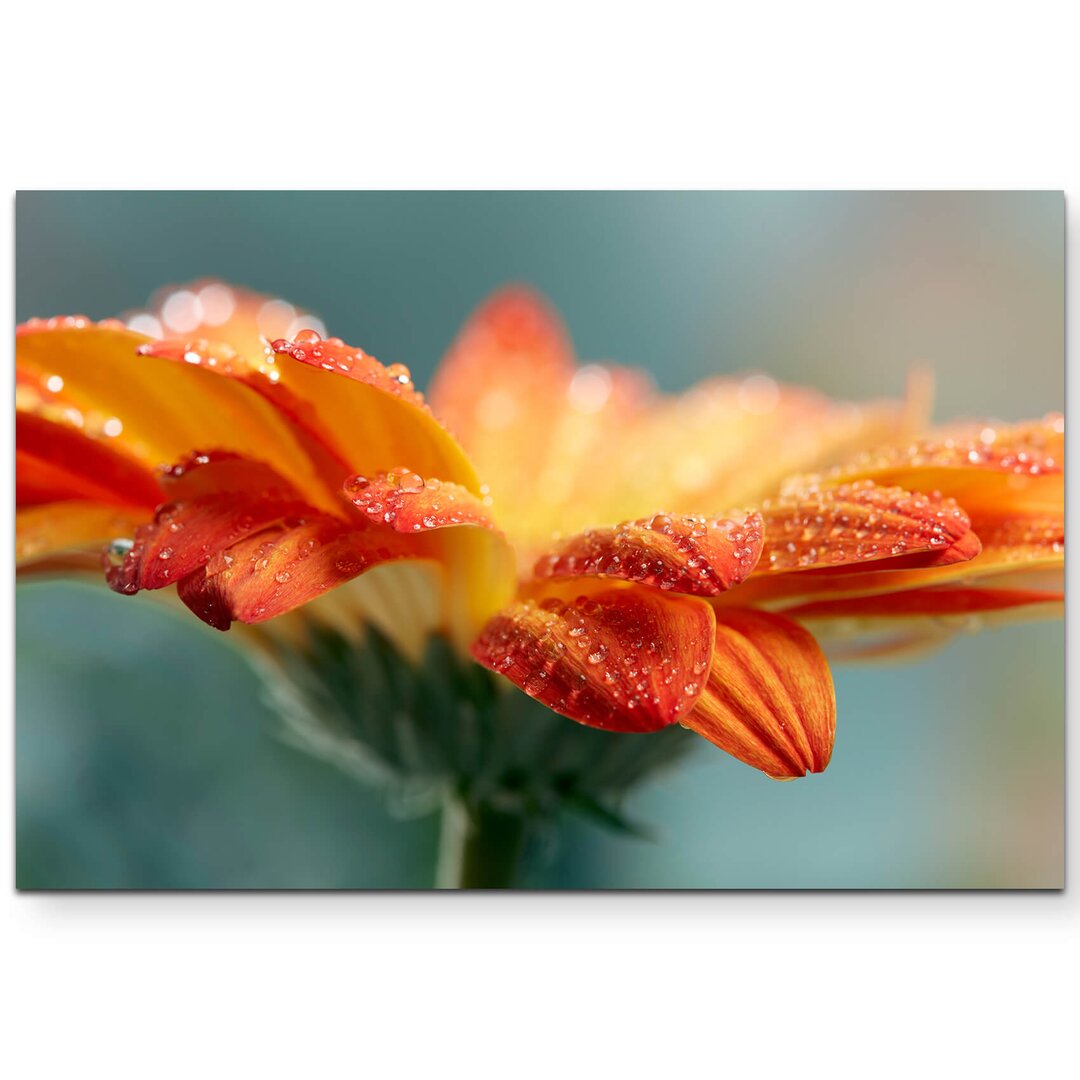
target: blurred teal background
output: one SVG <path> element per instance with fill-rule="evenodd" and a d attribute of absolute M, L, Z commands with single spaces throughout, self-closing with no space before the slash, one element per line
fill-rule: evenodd
<path fill-rule="evenodd" d="M 159 286 L 211 275 L 280 295 L 319 313 L 331 331 L 388 362 L 405 362 L 423 386 L 466 313 L 491 289 L 509 280 L 525 280 L 545 291 L 563 312 L 582 357 L 645 366 L 665 390 L 678 390 L 707 374 L 755 368 L 847 398 L 900 394 L 908 364 L 926 361 L 938 375 L 936 419 L 977 415 L 1010 420 L 1064 409 L 1064 203 L 1057 193 L 64 193 L 21 193 L 16 200 L 17 318 L 79 311 L 99 318 L 138 306 Z M 17 590 L 17 883 L 22 888 L 422 887 L 430 883 L 437 823 L 388 815 L 378 796 L 277 741 L 254 676 L 221 636 L 156 605 L 73 584 L 33 584 Z M 1056 887 L 1064 880 L 1064 636 L 1061 624 L 1014 627 L 962 639 L 915 665 L 837 668 L 838 740 L 828 772 L 797 783 L 776 784 L 704 744 L 690 762 L 639 792 L 627 809 L 658 829 L 658 843 L 615 838 L 587 824 L 572 824 L 530 884 L 555 887 Z"/>

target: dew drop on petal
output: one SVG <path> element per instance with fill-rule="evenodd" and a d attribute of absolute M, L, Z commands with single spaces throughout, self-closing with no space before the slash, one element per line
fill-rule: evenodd
<path fill-rule="evenodd" d="M 132 550 L 134 546 L 133 540 L 128 538 L 116 538 L 109 543 L 106 548 L 106 555 L 111 565 L 118 566 L 123 562 L 125 558 Z"/>

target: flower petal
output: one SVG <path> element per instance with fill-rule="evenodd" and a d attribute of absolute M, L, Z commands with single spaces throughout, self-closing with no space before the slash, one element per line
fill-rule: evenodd
<path fill-rule="evenodd" d="M 743 581 L 756 566 L 763 546 L 761 515 L 752 513 L 725 519 L 709 519 L 693 516 L 658 514 L 611 528 L 590 530 L 570 538 L 537 562 L 533 574 L 539 578 L 598 576 L 625 579 L 679 593 L 702 596 L 717 596 Z"/>
<path fill-rule="evenodd" d="M 593 521 L 618 520 L 635 514 L 610 515 L 595 502 L 603 488 L 594 486 L 593 508 L 603 512 L 582 518 L 576 489 L 594 474 L 581 466 L 596 459 L 603 468 L 605 449 L 620 422 L 638 413 L 652 394 L 647 379 L 638 374 L 596 363 L 577 369 L 570 339 L 556 312 L 539 294 L 518 285 L 495 293 L 471 315 L 442 361 L 432 383 L 431 400 L 437 415 L 457 434 L 490 488 L 500 520 L 512 531 L 517 546 L 527 548 L 520 568 L 527 569 L 549 540 L 553 526 L 574 533 Z"/>
<path fill-rule="evenodd" d="M 496 526 L 488 509 L 489 497 L 478 498 L 463 486 L 428 476 L 426 480 L 410 468 L 397 468 L 371 477 L 354 476 L 345 482 L 344 492 L 364 518 L 414 538 L 418 557 L 432 558 L 444 571 L 443 582 L 449 633 L 462 648 L 468 648 L 478 630 L 492 614 L 510 601 L 516 580 L 513 551 L 503 533 Z"/>
<path fill-rule="evenodd" d="M 459 525 L 473 525 L 494 530 L 496 526 L 484 501 L 459 484 L 446 483 L 436 478 L 425 479 L 410 468 L 398 468 L 388 472 L 381 472 L 370 478 L 360 475 L 351 476 L 345 483 L 343 490 L 354 506 L 372 520 L 383 523 L 398 532 L 413 533 Z"/>
<path fill-rule="evenodd" d="M 358 349 L 347 348 L 338 338 L 320 339 L 325 330 L 319 318 L 286 301 L 208 279 L 161 291 L 150 311 L 134 314 L 129 322 L 164 340 L 148 348 L 154 354 L 182 361 L 244 383 L 289 418 L 314 457 L 344 465 L 331 487 L 336 490 L 344 476 L 359 470 L 389 470 L 402 461 L 410 461 L 420 471 L 479 490 L 475 472 L 454 439 L 435 421 L 412 384 L 408 369 L 398 363 L 387 368 Z M 346 388 L 328 373 L 348 375 L 357 386 Z M 270 344 L 280 342 L 284 352 L 274 353 Z"/>
<path fill-rule="evenodd" d="M 260 623 L 291 610 L 348 581 L 372 567 L 409 553 L 400 543 L 395 550 L 384 544 L 374 544 L 371 531 L 358 531 L 330 516 L 320 515 L 312 519 L 272 526 L 237 542 L 180 580 L 177 588 L 181 599 L 198 617 L 219 630 L 227 630 L 233 621 Z"/>
<path fill-rule="evenodd" d="M 130 595 L 144 589 L 158 589 L 177 583 L 180 579 L 246 537 L 287 519 L 323 517 L 269 466 L 225 452 L 194 453 L 169 469 L 162 477 L 167 501 L 157 507 L 152 521 L 136 529 L 132 546 L 125 554 L 107 552 L 102 556 L 106 579 L 112 590 Z"/>
<path fill-rule="evenodd" d="M 775 615 L 748 609 L 732 609 L 716 613 L 715 647 L 705 687 L 693 711 L 681 722 L 735 757 L 777 779 L 789 779 L 824 770 L 830 760 L 835 733 L 836 713 L 834 688 L 828 665 L 814 638 L 794 622 Z"/>
<path fill-rule="evenodd" d="M 710 380 L 677 397 L 660 397 L 640 374 L 596 363 L 576 368 L 566 331 L 544 300 L 523 290 L 513 290 L 493 296 L 468 322 L 443 363 L 433 385 L 432 400 L 437 413 L 457 432 L 491 489 L 499 519 L 524 555 L 522 570 L 546 550 L 552 529 L 569 536 L 597 523 L 636 520 L 664 505 L 671 513 L 693 514 L 705 509 L 758 502 L 794 470 L 820 467 L 842 458 L 868 442 L 894 438 L 909 431 L 912 411 L 900 403 L 841 404 L 805 389 L 782 386 L 760 373 L 733 379 Z"/>
<path fill-rule="evenodd" d="M 985 422 L 949 429 L 909 444 L 887 446 L 860 456 L 818 478 L 830 484 L 866 478 L 881 484 L 897 484 L 912 490 L 937 491 L 957 499 L 969 514 L 978 533 L 982 514 L 1053 512 L 1063 505 L 1064 445 L 1064 418 L 1054 413 L 1040 421 L 1004 425 Z"/>
<path fill-rule="evenodd" d="M 918 560 L 924 556 L 902 557 L 871 564 L 871 568 L 845 567 L 775 575 L 756 575 L 740 588 L 734 602 L 766 605 L 776 610 L 784 610 L 815 600 L 883 596 L 902 591 L 959 583 L 1028 589 L 1043 588 L 1049 592 L 1060 592 L 1057 576 L 1064 564 L 1064 516 L 1060 514 L 1037 518 L 1024 517 L 984 522 L 981 537 L 972 532 L 941 552 L 936 561 L 912 566 L 911 558 Z"/>
<path fill-rule="evenodd" d="M 431 400 L 436 412 L 474 453 L 486 457 L 487 442 L 501 444 L 516 457 L 534 448 L 525 440 L 506 445 L 505 433 L 529 424 L 534 417 L 545 423 L 551 406 L 562 401 L 575 367 L 572 345 L 558 315 L 540 295 L 525 287 L 511 286 L 492 295 L 470 316 L 440 365 L 431 387 Z"/>
<path fill-rule="evenodd" d="M 16 412 L 16 503 L 20 506 L 74 498 L 121 505 L 153 507 L 160 499 L 160 488 L 151 470 L 107 442 L 90 438 L 77 429 L 25 412 Z"/>
<path fill-rule="evenodd" d="M 760 567 L 761 573 L 778 573 L 872 563 L 926 552 L 934 562 L 969 533 L 970 519 L 954 500 L 861 480 L 834 486 L 809 485 L 790 489 L 779 498 L 767 501 L 762 508 L 765 525 L 765 549 Z M 950 561 L 959 561 L 957 555 L 973 556 L 979 549 L 969 544 L 950 555 Z"/>
<path fill-rule="evenodd" d="M 701 673 L 707 669 L 713 638 L 713 617 L 708 605 L 695 599 L 664 595 L 657 590 L 592 582 L 575 582 L 563 587 L 548 587 L 540 597 L 519 600 L 491 619 L 472 648 L 475 658 L 557 712 L 586 725 L 617 731 L 644 732 L 659 730 L 679 720 L 694 704 L 700 691 Z"/>
<path fill-rule="evenodd" d="M 386 367 L 360 349 L 347 346 L 338 338 L 321 339 L 314 331 L 303 332 L 293 341 L 278 338 L 271 344 L 277 358 L 295 361 L 287 377 L 299 391 L 315 401 L 319 419 L 341 448 L 343 457 L 356 469 L 388 471 L 404 460 L 423 474 L 440 477 L 477 492 L 480 486 L 473 466 L 453 436 L 437 420 L 413 386 L 408 369 L 399 363 Z M 346 390 L 336 378 L 353 384 Z"/>
<path fill-rule="evenodd" d="M 217 378 L 209 367 L 172 362 L 159 357 L 136 355 L 139 347 L 148 343 L 146 336 L 124 329 L 116 323 L 66 325 L 62 320 L 33 320 L 18 329 L 16 341 L 17 368 L 27 381 L 63 383 L 63 400 L 75 418 L 105 417 L 119 424 L 121 433 L 112 441 L 134 459 L 153 469 L 161 463 L 174 461 L 197 445 L 232 450 L 251 458 L 270 462 L 315 502 L 328 508 L 339 496 L 326 488 L 287 417 L 239 381 Z M 108 440 L 108 429 L 102 425 L 102 437 Z"/>

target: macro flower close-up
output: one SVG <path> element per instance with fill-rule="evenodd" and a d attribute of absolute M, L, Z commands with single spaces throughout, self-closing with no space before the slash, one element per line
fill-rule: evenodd
<path fill-rule="evenodd" d="M 835 695 L 828 659 L 904 658 L 937 647 L 959 631 L 1004 621 L 1059 617 L 1063 600 L 1064 438 L 1060 414 L 1013 424 L 980 419 L 930 426 L 930 375 L 913 368 L 905 398 L 843 403 L 755 372 L 709 378 L 677 396 L 658 393 L 644 371 L 577 359 L 568 330 L 544 297 L 522 285 L 499 289 L 468 317 L 424 397 L 401 362 L 382 363 L 288 302 L 208 279 L 160 293 L 150 309 L 95 323 L 82 315 L 30 319 L 17 330 L 17 558 L 21 574 L 92 576 L 122 595 L 155 595 L 234 637 L 278 690 L 279 706 L 316 752 L 356 769 L 430 787 L 445 804 L 443 883 L 508 885 L 531 822 L 577 804 L 618 821 L 614 799 L 677 750 L 666 729 L 687 729 L 770 778 L 791 780 L 827 769 L 844 708 Z M 513 706 L 518 690 L 553 710 L 539 747 Z M 377 701 L 358 661 L 376 650 L 384 664 Z M 443 649 L 441 680 L 417 697 L 435 647 Z M 573 722 L 602 734 L 577 745 Z"/>
<path fill-rule="evenodd" d="M 458 313 L 458 328 L 428 379 L 414 378 L 405 349 L 378 347 L 379 359 L 318 310 L 210 276 L 158 289 L 147 305 L 105 318 L 47 313 L 16 328 L 16 558 L 20 582 L 80 581 L 115 593 L 103 634 L 152 609 L 208 633 L 254 672 L 259 693 L 250 710 L 269 708 L 278 737 L 375 793 L 400 818 L 440 817 L 428 885 L 502 888 L 540 879 L 573 819 L 589 821 L 639 846 L 661 838 L 635 800 L 684 767 L 732 758 L 760 784 L 831 785 L 833 754 L 881 720 L 885 698 L 848 702 L 839 670 L 906 670 L 900 716 L 929 715 L 941 696 L 919 673 L 927 660 L 973 632 L 1061 618 L 1064 599 L 1064 417 L 1055 411 L 1004 422 L 979 411 L 936 420 L 934 365 L 912 358 L 877 381 L 879 395 L 844 398 L 756 367 L 718 366 L 683 389 L 660 389 L 651 370 L 580 354 L 571 322 L 532 284 L 506 282 Z M 186 663 L 162 656 L 143 669 L 149 683 Z M 887 766 L 884 757 L 861 767 L 869 780 Z M 153 726 L 164 697 L 141 720 Z"/>

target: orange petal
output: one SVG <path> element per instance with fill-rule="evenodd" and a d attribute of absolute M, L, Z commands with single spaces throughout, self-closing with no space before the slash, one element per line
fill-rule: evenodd
<path fill-rule="evenodd" d="M 937 561 L 912 567 L 908 557 L 898 557 L 857 573 L 847 572 L 858 567 L 774 575 L 756 575 L 741 587 L 734 601 L 766 605 L 782 611 L 816 599 L 838 599 L 842 597 L 869 597 L 960 582 L 1024 588 L 1045 587 L 1047 592 L 1061 591 L 1056 576 L 1064 565 L 1064 517 L 1060 514 L 1037 518 L 1024 517 L 996 522 L 985 521 L 981 537 L 970 531 L 952 546 L 941 550 Z M 1044 587 L 1041 579 L 1050 579 Z"/>
<path fill-rule="evenodd" d="M 475 472 L 454 439 L 435 421 L 412 385 L 408 369 L 399 363 L 386 368 L 360 350 L 348 348 L 337 338 L 320 339 L 325 330 L 319 319 L 283 299 L 264 296 L 210 279 L 161 291 L 150 311 L 133 315 L 131 324 L 169 342 L 153 346 L 155 352 L 190 356 L 189 363 L 208 366 L 211 355 L 219 362 L 213 370 L 249 385 L 288 417 L 309 445 L 321 443 L 325 454 L 347 465 L 332 486 L 336 489 L 345 475 L 360 470 L 387 470 L 405 460 L 424 473 L 479 490 Z M 230 347 L 227 365 L 214 354 L 206 341 L 226 343 Z M 339 360 L 359 386 L 348 388 L 327 373 L 346 374 Z M 277 342 L 297 356 L 275 355 L 270 342 Z M 321 360 L 333 355 L 333 364 L 324 368 Z M 319 357 L 312 355 L 316 338 Z"/>
<path fill-rule="evenodd" d="M 987 422 L 949 429 L 909 444 L 882 447 L 833 470 L 822 478 L 829 483 L 869 478 L 880 484 L 897 484 L 912 490 L 937 491 L 956 498 L 967 510 L 978 533 L 982 514 L 1050 513 L 1063 506 L 1064 442 L 1064 419 L 1054 413 L 1039 421 L 1004 425 Z"/>
<path fill-rule="evenodd" d="M 830 760 L 835 733 L 836 711 L 833 683 L 828 665 L 817 643 L 809 633 L 787 618 L 748 609 L 731 609 L 717 613 L 715 646 L 705 688 L 692 712 L 681 722 L 740 760 L 777 779 L 789 779 L 824 770 Z"/>
<path fill-rule="evenodd" d="M 408 369 L 398 364 L 386 367 L 360 349 L 347 346 L 338 338 L 321 339 L 314 331 L 304 331 L 293 341 L 278 339 L 271 344 L 278 360 L 295 362 L 288 376 L 301 392 L 320 390 L 316 400 L 319 419 L 334 436 L 352 467 L 385 472 L 404 459 L 425 475 L 436 475 L 479 492 L 477 473 L 457 442 L 436 419 L 413 386 Z M 347 390 L 335 378 L 354 384 Z"/>
<path fill-rule="evenodd" d="M 946 499 L 937 494 L 926 495 L 863 480 L 835 486 L 810 485 L 789 491 L 777 499 L 767 501 L 762 508 L 765 525 L 765 547 L 759 571 L 772 574 L 871 563 L 924 553 L 931 555 L 930 562 L 939 562 L 938 557 L 951 549 L 948 562 L 978 553 L 977 545 L 955 546 L 969 533 L 970 520 L 954 499 Z"/>
<path fill-rule="evenodd" d="M 894 438 L 909 431 L 910 410 L 900 403 L 871 403 L 861 406 L 835 403 L 812 391 L 782 386 L 762 374 L 708 381 L 677 397 L 659 397 L 641 374 L 596 363 L 575 369 L 567 335 L 557 317 L 541 299 L 520 289 L 497 294 L 470 320 L 442 364 L 433 387 L 432 400 L 437 413 L 457 432 L 490 487 L 500 522 L 527 556 L 523 569 L 545 551 L 552 529 L 569 536 L 600 522 L 637 520 L 663 505 L 672 513 L 697 513 L 704 509 L 757 502 L 793 471 L 828 465 L 868 443 Z"/>
<path fill-rule="evenodd" d="M 600 364 L 576 368 L 570 340 L 557 314 L 541 296 L 524 287 L 511 287 L 495 293 L 467 321 L 439 367 L 432 385 L 431 400 L 437 415 L 460 437 L 495 499 L 499 520 L 512 532 L 519 547 L 529 548 L 522 557 L 521 570 L 527 569 L 549 540 L 553 528 L 575 533 L 592 521 L 619 520 L 602 512 L 582 515 L 576 489 L 594 474 L 582 465 L 597 457 L 602 465 L 604 449 L 619 422 L 636 413 L 650 393 L 646 377 Z"/>
<path fill-rule="evenodd" d="M 413 533 L 459 525 L 472 525 L 494 530 L 496 526 L 484 502 L 460 485 L 433 478 L 425 479 L 410 468 L 399 468 L 392 471 L 377 474 L 373 478 L 357 475 L 350 477 L 344 484 L 345 494 L 356 507 L 373 521 L 384 524 L 399 532 Z"/>
<path fill-rule="evenodd" d="M 139 347 L 139 355 L 197 367 L 206 372 L 238 381 L 263 398 L 288 422 L 295 438 L 301 445 L 328 489 L 336 490 L 342 476 L 351 471 L 351 467 L 343 452 L 322 425 L 312 405 L 297 396 L 290 386 L 282 385 L 280 368 L 273 366 L 273 357 L 261 353 L 259 362 L 252 362 L 225 343 L 215 343 L 202 339 L 172 339 L 149 342 Z"/>
<path fill-rule="evenodd" d="M 401 543 L 394 551 L 389 545 L 377 542 L 370 531 L 361 532 L 329 516 L 320 515 L 301 522 L 283 523 L 248 537 L 211 557 L 209 561 L 180 580 L 177 588 L 181 599 L 198 617 L 217 629 L 227 630 L 233 621 L 260 623 L 294 609 L 383 562 L 409 554 Z"/>
<path fill-rule="evenodd" d="M 151 522 L 136 529 L 132 546 L 125 552 L 118 547 L 102 556 L 107 583 L 115 591 L 130 595 L 144 589 L 160 589 L 176 582 L 244 538 L 289 518 L 298 521 L 323 515 L 300 498 L 296 490 L 268 466 L 228 453 L 196 453 L 170 468 L 162 477 L 167 496 L 173 500 L 158 506 Z"/>
<path fill-rule="evenodd" d="M 558 315 L 540 295 L 525 287 L 511 286 L 491 295 L 469 318 L 440 365 L 431 387 L 431 400 L 438 416 L 454 430 L 469 449 L 481 450 L 494 433 L 502 432 L 493 440 L 502 443 L 507 432 L 528 424 L 538 411 L 543 415 L 552 404 L 561 401 L 574 371 L 573 347 Z M 533 448 L 518 443 L 505 447 L 516 456 Z"/>
<path fill-rule="evenodd" d="M 417 557 L 430 558 L 443 569 L 443 584 L 451 636 L 465 649 L 470 645 L 477 631 L 495 611 L 507 604 L 513 595 L 515 580 L 514 554 L 503 533 L 496 527 L 487 505 L 489 498 L 478 498 L 461 485 L 423 477 L 409 468 L 399 468 L 372 477 L 354 476 L 345 482 L 344 492 L 366 519 L 415 538 Z"/>
<path fill-rule="evenodd" d="M 710 519 L 690 516 L 658 514 L 646 519 L 622 523 L 614 528 L 594 529 L 570 538 L 537 562 L 533 575 L 539 578 L 598 576 L 626 579 L 678 593 L 702 596 L 718 595 L 743 581 L 755 567 L 762 550 L 762 522 L 760 514 L 750 513 L 735 519 Z"/>
<path fill-rule="evenodd" d="M 712 648 L 713 617 L 708 605 L 693 599 L 665 595 L 656 590 L 624 585 L 604 586 L 596 582 L 577 582 L 559 589 L 549 588 L 544 598 L 519 600 L 491 619 L 472 648 L 474 657 L 484 665 L 500 673 L 558 713 L 589 726 L 627 732 L 647 732 L 664 728 L 682 717 L 695 703 Z"/>

